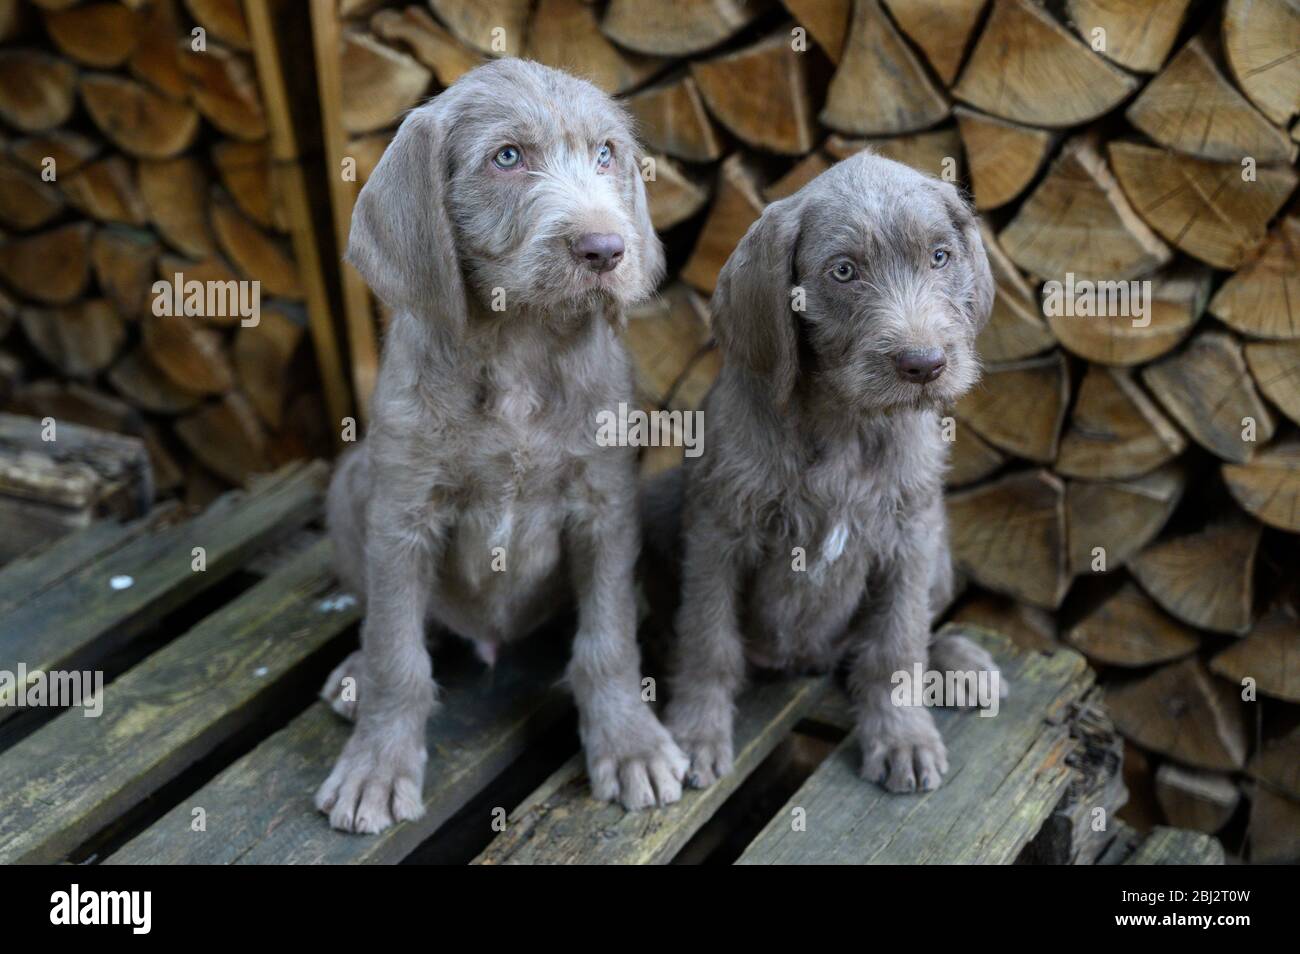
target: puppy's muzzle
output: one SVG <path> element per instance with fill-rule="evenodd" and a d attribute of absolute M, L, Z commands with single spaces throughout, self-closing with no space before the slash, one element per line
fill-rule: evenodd
<path fill-rule="evenodd" d="M 597 273 L 611 272 L 621 261 L 625 251 L 625 245 L 621 236 L 613 233 L 586 233 L 578 237 L 571 245 L 571 251 L 575 259 L 587 266 Z"/>
<path fill-rule="evenodd" d="M 904 350 L 895 355 L 893 360 L 898 374 L 903 380 L 918 384 L 925 384 L 935 380 L 943 373 L 946 367 L 946 357 L 944 351 L 938 348 Z"/>

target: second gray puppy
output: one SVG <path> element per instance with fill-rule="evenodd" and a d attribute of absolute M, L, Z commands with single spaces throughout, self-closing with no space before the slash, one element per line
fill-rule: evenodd
<path fill-rule="evenodd" d="M 947 752 L 928 709 L 891 703 L 891 675 L 920 663 L 946 669 L 994 670 L 989 654 L 961 637 L 950 637 L 929 648 L 931 614 L 950 599 L 953 583 L 942 494 L 947 455 L 939 412 L 971 388 L 980 375 L 974 341 L 992 311 L 993 281 L 975 219 L 955 187 L 866 152 L 835 165 L 791 197 L 769 205 L 725 264 L 712 302 L 713 330 L 726 362 L 703 407 L 707 453 L 686 463 L 682 507 L 683 584 L 667 724 L 693 764 L 687 779 L 701 788 L 731 770 L 734 700 L 749 664 L 784 671 L 829 671 L 846 661 L 866 776 L 897 792 L 934 789 L 947 769 Z M 656 492 L 673 494 L 671 477 Z"/>

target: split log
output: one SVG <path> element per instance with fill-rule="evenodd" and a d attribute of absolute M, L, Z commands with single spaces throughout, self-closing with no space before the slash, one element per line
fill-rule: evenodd
<path fill-rule="evenodd" d="M 1248 465 L 1224 464 L 1222 468 L 1223 477 L 1233 498 L 1248 512 L 1267 525 L 1292 533 L 1300 533 L 1300 440 L 1293 438 L 1261 450 Z"/>
<path fill-rule="evenodd" d="M 1227 59 L 1238 85 L 1262 112 L 1274 123 L 1285 124 L 1300 110 L 1300 57 L 1296 57 L 1297 39 L 1300 35 L 1300 7 L 1292 0 L 1273 2 L 1266 0 L 1228 0 L 1223 18 L 1223 42 Z"/>
<path fill-rule="evenodd" d="M 761 198 L 757 175 L 742 154 L 737 153 L 727 159 L 720 168 L 712 206 L 689 259 L 681 271 L 680 277 L 694 288 L 708 295 L 712 294 L 721 268 L 749 227 L 761 214 L 764 204 Z"/>
<path fill-rule="evenodd" d="M 234 368 L 240 387 L 260 417 L 272 430 L 281 428 L 290 383 L 290 366 L 305 335 L 305 316 L 292 313 L 280 304 L 261 309 L 260 320 L 256 326 L 240 327 L 236 333 L 233 351 Z"/>
<path fill-rule="evenodd" d="M 172 255 L 164 254 L 159 258 L 158 277 L 170 283 L 174 283 L 179 273 L 182 282 L 197 281 L 207 286 L 211 283 L 219 283 L 223 286 L 231 282 L 238 282 L 240 277 L 229 264 L 218 255 L 214 253 L 211 257 L 195 261 Z M 232 315 L 205 314 L 197 316 L 189 316 L 202 323 L 217 326 L 228 326 L 237 323 L 238 317 Z"/>
<path fill-rule="evenodd" d="M 712 59 L 696 61 L 691 64 L 691 73 L 711 113 L 728 129 L 748 145 L 785 155 L 803 155 L 814 147 L 816 133 L 806 71 L 807 55 L 793 50 L 789 33 L 779 30 L 756 44 Z"/>
<path fill-rule="evenodd" d="M 10 156 L 0 154 L 0 223 L 19 230 L 32 230 L 47 224 L 64 209 L 64 199 L 55 185 L 43 181 Z"/>
<path fill-rule="evenodd" d="M 93 270 L 101 290 L 113 304 L 119 315 L 127 321 L 136 321 L 146 310 L 160 246 L 151 231 L 112 227 L 98 230 L 92 242 L 91 259 Z"/>
<path fill-rule="evenodd" d="M 953 92 L 956 98 L 992 115 L 1031 126 L 1066 127 L 1088 122 L 1111 110 L 1136 89 L 1138 80 L 1100 57 L 1052 18 L 1044 9 L 1028 0 L 994 0 L 991 12 Z"/>
<path fill-rule="evenodd" d="M 33 235 L 13 238 L 0 242 L 0 278 L 26 298 L 46 304 L 69 304 L 81 296 L 89 280 L 90 266 L 90 248 L 94 227 L 90 222 L 81 222 L 61 226 Z"/>
<path fill-rule="evenodd" d="M 154 0 L 145 10 L 146 20 L 142 27 L 139 41 L 127 67 L 131 75 L 148 84 L 156 91 L 173 100 L 180 101 L 188 97 L 190 84 L 180 67 L 178 38 L 183 35 L 178 17 L 176 0 Z"/>
<path fill-rule="evenodd" d="M 1273 416 L 1256 391 L 1239 342 L 1223 332 L 1207 331 L 1194 338 L 1183 350 L 1145 368 L 1141 378 L 1166 411 L 1191 437 L 1208 450 L 1227 461 L 1245 464 L 1252 459 L 1257 444 L 1266 443 L 1272 438 L 1275 428 Z"/>
<path fill-rule="evenodd" d="M 1214 657 L 1210 664 L 1211 671 L 1240 686 L 1251 679 L 1261 693 L 1293 703 L 1300 703 L 1300 623 L 1293 614 L 1280 610 L 1275 610 L 1260 619 L 1247 636 Z"/>
<path fill-rule="evenodd" d="M 661 233 L 694 216 L 702 209 L 709 199 L 709 189 L 707 183 L 698 182 L 669 158 L 662 156 L 650 157 L 654 164 L 654 178 L 645 182 L 650 216 L 654 228 Z"/>
<path fill-rule="evenodd" d="M 1174 44 L 1183 22 L 1189 0 L 1146 0 L 1139 10 L 1125 0 L 1066 0 L 1069 17 L 1085 40 L 1091 40 L 1097 28 L 1104 30 L 1105 44 L 1104 55 L 1119 65 L 1138 72 L 1153 73 L 1160 69 Z"/>
<path fill-rule="evenodd" d="M 885 158 L 899 162 L 925 174 L 953 182 L 958 177 L 961 152 L 960 136 L 955 126 L 911 134 L 876 138 L 850 138 L 834 133 L 826 140 L 826 151 L 838 160 L 867 148 Z"/>
<path fill-rule="evenodd" d="M 1042 279 L 1063 279 L 1068 272 L 1085 279 L 1125 280 L 1146 274 L 1169 261 L 1172 252 L 1135 212 L 1103 160 L 1094 137 L 1086 133 L 1068 141 L 1038 187 L 1028 197 L 998 237 L 1003 248 L 1016 264 Z"/>
<path fill-rule="evenodd" d="M 463 42 L 485 54 L 512 56 L 521 56 L 528 25 L 530 0 L 429 0 L 429 5 L 441 21 Z"/>
<path fill-rule="evenodd" d="M 1217 771 L 1237 771 L 1245 766 L 1248 739 L 1245 713 L 1241 700 L 1233 687 L 1212 677 L 1201 662 L 1194 657 L 1167 666 L 1140 680 L 1113 688 L 1108 694 L 1108 703 L 1114 722 L 1121 733 L 1139 745 L 1194 767 Z"/>
<path fill-rule="evenodd" d="M 951 86 L 956 76 L 977 21 L 987 0 L 897 0 L 885 0 L 886 5 L 899 27 L 925 54 L 933 68 L 945 85 Z"/>
<path fill-rule="evenodd" d="M 970 425 L 963 427 L 958 421 L 945 481 L 947 487 L 960 487 L 975 483 L 989 477 L 1003 466 L 1009 457 L 982 439 Z"/>
<path fill-rule="evenodd" d="M 20 313 L 20 320 L 27 338 L 41 355 L 65 376 L 73 378 L 90 378 L 108 366 L 116 356 L 125 338 L 125 325 L 110 303 L 103 299 L 83 299 L 73 304 L 53 309 L 24 308 Z"/>
<path fill-rule="evenodd" d="M 948 494 L 947 501 L 952 550 L 957 567 L 982 586 L 1045 609 L 1058 608 L 1070 582 L 1066 561 L 1066 535 L 1063 482 L 1046 470 L 1017 472 L 984 485 Z"/>
<path fill-rule="evenodd" d="M 215 190 L 208 211 L 218 244 L 226 257 L 246 279 L 261 281 L 263 294 L 277 295 L 299 300 L 303 294 L 296 264 L 284 243 L 267 235 L 243 215 L 225 195 Z"/>
<path fill-rule="evenodd" d="M 850 31 L 837 69 L 830 85 L 820 119 L 823 124 L 843 132 L 860 135 L 887 135 L 914 131 L 933 126 L 949 114 L 947 97 L 933 82 L 916 56 L 881 8 L 878 0 L 855 0 Z"/>
<path fill-rule="evenodd" d="M 1056 340 L 1041 316 L 1041 310 L 1036 292 L 1026 281 L 998 244 L 996 237 L 982 220 L 979 226 L 995 285 L 993 308 L 988 322 L 977 338 L 977 348 L 982 360 L 997 363 L 1012 362 L 1039 355 L 1055 345 Z"/>
<path fill-rule="evenodd" d="M 38 176 L 45 171 L 47 159 L 53 159 L 55 175 L 72 173 L 99 154 L 100 145 L 93 140 L 70 129 L 60 128 L 25 138 L 14 143 L 11 149 L 11 155 Z"/>
<path fill-rule="evenodd" d="M 121 155 L 112 155 L 89 163 L 61 180 L 61 187 L 68 203 L 81 212 L 101 222 L 140 226 L 148 222 L 148 210 L 136 183 L 136 178 L 130 163 Z"/>
<path fill-rule="evenodd" d="M 439 85 L 446 87 L 483 62 L 482 55 L 462 43 L 440 25 L 420 6 L 408 6 L 401 10 L 390 8 L 376 11 L 369 21 L 370 29 L 384 41 L 404 44 L 417 59 L 432 71 Z"/>
<path fill-rule="evenodd" d="M 1093 362 L 1126 367 L 1148 362 L 1169 352 L 1183 340 L 1202 315 L 1209 297 L 1212 278 L 1211 270 L 1197 263 L 1183 261 L 1171 266 L 1152 276 L 1149 294 L 1144 284 L 1135 288 L 1126 283 L 1101 281 L 1096 283 L 1082 297 L 1075 285 L 1074 315 L 1067 315 L 1061 307 L 1044 307 L 1051 330 L 1068 350 Z M 1081 314 L 1084 305 L 1090 314 Z M 1063 296 L 1059 304 L 1067 304 Z"/>
<path fill-rule="evenodd" d="M 805 27 L 816 43 L 833 63 L 839 63 L 851 20 L 852 0 L 782 0 L 783 4 L 800 25 Z"/>
<path fill-rule="evenodd" d="M 635 367 L 638 395 L 657 409 L 666 404 L 676 385 L 695 357 L 709 345 L 708 305 L 693 291 L 682 283 L 673 283 L 652 301 L 631 311 L 626 325 L 626 341 L 632 353 L 636 355 Z"/>
<path fill-rule="evenodd" d="M 635 119 L 643 139 L 650 148 L 687 161 L 704 163 L 722 157 L 723 149 L 707 111 L 695 80 L 688 75 L 630 96 L 624 103 Z"/>
<path fill-rule="evenodd" d="M 10 411 L 40 418 L 50 416 L 61 422 L 67 422 L 127 434 L 139 433 L 140 414 L 128 405 L 104 392 L 76 382 L 66 382 L 50 379 L 43 379 L 29 383 L 15 394 Z"/>
<path fill-rule="evenodd" d="M 1285 736 L 1267 742 L 1251 759 L 1248 765 L 1248 772 L 1252 778 L 1293 799 L 1300 800 L 1300 729 L 1294 729 Z"/>
<path fill-rule="evenodd" d="M 1185 623 L 1220 633 L 1243 635 L 1250 630 L 1254 597 L 1253 582 L 1255 561 L 1261 534 L 1259 524 L 1231 515 L 1197 532 L 1171 538 L 1150 546 L 1130 562 L 1130 571 L 1147 592 L 1167 611 Z"/>
<path fill-rule="evenodd" d="M 0 118 L 13 127 L 26 132 L 39 132 L 64 124 L 72 113 L 75 103 L 77 70 L 67 61 L 39 51 L 20 49 L 0 50 Z"/>
<path fill-rule="evenodd" d="M 175 433 L 200 463 L 217 475 L 235 485 L 245 486 L 252 475 L 270 470 L 266 435 L 250 403 L 240 393 L 231 391 L 219 401 L 207 404 L 192 414 L 178 420 L 175 425 Z"/>
<path fill-rule="evenodd" d="M 341 120 L 345 131 L 355 134 L 371 132 L 394 124 L 403 112 L 417 104 L 425 95 L 432 75 L 430 70 L 414 58 L 358 30 L 346 30 L 341 38 L 340 69 L 342 80 Z"/>
<path fill-rule="evenodd" d="M 206 258 L 214 252 L 215 246 L 207 215 L 208 178 L 204 166 L 193 157 L 185 156 L 177 159 L 138 163 L 139 185 L 150 219 L 159 230 L 164 240 L 184 255 L 195 258 Z"/>
<path fill-rule="evenodd" d="M 200 396 L 225 393 L 233 384 L 233 372 L 217 332 L 199 326 L 189 318 L 182 316 L 149 316 L 142 321 L 142 342 L 149 359 L 179 390 Z"/>
<path fill-rule="evenodd" d="M 189 412 L 196 407 L 201 399 L 198 395 L 180 389 L 154 365 L 143 348 L 136 348 L 123 355 L 108 372 L 107 377 L 112 386 L 134 407 L 156 414 L 175 415 Z"/>
<path fill-rule="evenodd" d="M 1244 181 L 1245 168 L 1235 163 L 1220 163 L 1197 159 L 1132 142 L 1112 141 L 1108 147 L 1111 166 L 1128 200 L 1147 223 L 1178 248 L 1218 268 L 1235 269 L 1264 242 L 1267 225 L 1297 185 L 1297 174 L 1291 167 L 1258 167 L 1255 181 Z"/>
<path fill-rule="evenodd" d="M 1143 476 L 1124 481 L 1071 481 L 1067 484 L 1066 505 L 1069 548 L 1069 570 L 1074 575 L 1113 571 L 1125 565 L 1160 533 L 1182 497 L 1187 477 L 1177 464 L 1170 464 Z"/>
<path fill-rule="evenodd" d="M 1297 150 L 1285 131 L 1274 125 L 1239 92 L 1218 69 L 1213 53 L 1203 36 L 1193 38 L 1143 90 L 1128 108 L 1125 115 L 1132 124 L 1158 143 L 1174 150 L 1207 159 L 1239 163 L 1243 157 L 1252 157 L 1260 163 L 1294 162 Z"/>
<path fill-rule="evenodd" d="M 216 144 L 212 149 L 212 159 L 222 183 L 241 211 L 261 227 L 287 232 L 290 224 L 285 210 L 272 187 L 272 161 L 265 141 L 250 143 L 230 140 Z"/>
<path fill-rule="evenodd" d="M 982 381 L 957 403 L 954 413 L 986 440 L 1002 450 L 1025 459 L 1042 463 L 1051 463 L 1057 455 L 1058 442 L 1069 399 L 1068 370 L 1064 359 L 1058 351 L 1045 356 L 1007 364 L 986 366 Z"/>
<path fill-rule="evenodd" d="M 553 67 L 573 70 L 611 95 L 621 94 L 641 85 L 662 68 L 665 61 L 654 57 L 621 51 L 601 33 L 596 8 L 582 0 L 538 0 L 527 38 L 527 57 Z"/>
<path fill-rule="evenodd" d="M 1281 342 L 1251 342 L 1244 347 L 1246 360 L 1256 384 L 1266 397 L 1293 421 L 1300 424 L 1300 340 Z"/>
<path fill-rule="evenodd" d="M 1156 793 L 1166 819 L 1175 827 L 1214 834 L 1224 827 L 1234 814 L 1240 802 L 1240 792 L 1229 776 L 1183 767 L 1173 763 L 1165 763 L 1158 768 L 1155 779 Z"/>
<path fill-rule="evenodd" d="M 348 143 L 345 152 L 345 157 L 353 159 L 356 163 L 357 183 L 365 185 L 394 136 L 391 130 L 351 139 Z"/>
<path fill-rule="evenodd" d="M 1005 635 L 1020 648 L 1030 652 L 1053 652 L 1061 646 L 1056 634 L 1056 620 L 1051 612 L 999 595 L 980 592 L 965 600 L 953 616 L 953 622 L 977 626 Z"/>
<path fill-rule="evenodd" d="M 194 20 L 210 35 L 222 43 L 240 51 L 248 51 L 252 47 L 248 25 L 240 0 L 185 0 L 185 4 Z"/>
<path fill-rule="evenodd" d="M 1262 787 L 1257 787 L 1251 794 L 1251 808 L 1247 829 L 1250 861 L 1255 864 L 1294 863 L 1300 860 L 1300 803 L 1277 795 Z"/>
<path fill-rule="evenodd" d="M 1259 338 L 1300 339 L 1300 314 L 1295 314 L 1292 303 L 1300 300 L 1300 217 L 1286 216 L 1276 225 L 1256 254 L 1226 280 L 1210 302 L 1210 311 L 1227 325 L 1245 334 Z"/>
<path fill-rule="evenodd" d="M 45 27 L 55 46 L 67 56 L 83 65 L 103 69 L 121 66 L 134 52 L 140 36 L 141 16 L 137 11 L 117 2 L 99 2 L 75 6 L 65 10 L 47 13 L 44 18 Z"/>
<path fill-rule="evenodd" d="M 1186 440 L 1126 371 L 1091 365 L 1085 373 L 1055 464 L 1057 472 L 1067 476 L 1092 480 L 1124 479 L 1140 476 L 1174 459 L 1186 448 Z"/>
<path fill-rule="evenodd" d="M 779 179 L 761 190 L 764 201 L 770 203 L 792 195 L 829 168 L 831 164 L 821 152 L 815 150 L 798 162 Z"/>
<path fill-rule="evenodd" d="M 83 77 L 80 82 L 81 98 L 97 127 L 119 148 L 134 156 L 150 159 L 164 159 L 174 157 L 188 148 L 197 134 L 200 123 L 198 113 L 189 105 L 169 99 L 137 81 L 113 74 L 93 73 Z"/>
<path fill-rule="evenodd" d="M 1051 132 L 1015 123 L 959 106 L 953 110 L 958 122 L 971 178 L 976 207 L 982 211 L 999 207 L 1012 201 L 1020 195 L 1039 172 L 1053 144 L 1055 138 Z"/>
<path fill-rule="evenodd" d="M 1095 663 L 1125 667 L 1143 667 L 1177 660 L 1196 652 L 1200 644 L 1199 634 L 1166 614 L 1132 582 L 1126 581 L 1121 588 L 1066 633 L 1066 640 Z"/>
<path fill-rule="evenodd" d="M 714 47 L 746 27 L 771 6 L 769 0 L 669 0 L 649 5 L 640 0 L 609 0 L 601 26 L 603 31 L 619 45 L 638 52 L 666 56 L 686 56 Z M 433 4 L 436 12 L 445 0 L 435 0 Z M 518 0 L 526 7 L 528 0 Z"/>
<path fill-rule="evenodd" d="M 189 83 L 191 98 L 198 111 L 221 132 L 233 138 L 246 141 L 257 141 L 266 137 L 268 128 L 256 75 L 251 58 L 210 42 L 205 52 L 193 51 L 186 43 L 180 55 L 180 66 Z"/>

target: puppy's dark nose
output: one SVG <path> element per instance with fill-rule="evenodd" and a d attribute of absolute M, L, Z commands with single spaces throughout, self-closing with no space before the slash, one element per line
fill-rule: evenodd
<path fill-rule="evenodd" d="M 593 270 L 599 273 L 607 272 L 615 268 L 621 260 L 625 250 L 624 242 L 620 235 L 612 233 L 587 233 L 578 237 L 572 246 L 572 252 L 576 259 L 586 264 Z"/>
<path fill-rule="evenodd" d="M 913 383 L 922 384 L 935 380 L 942 374 L 946 366 L 946 358 L 942 349 L 936 348 L 905 350 L 895 355 L 894 362 L 900 377 Z"/>

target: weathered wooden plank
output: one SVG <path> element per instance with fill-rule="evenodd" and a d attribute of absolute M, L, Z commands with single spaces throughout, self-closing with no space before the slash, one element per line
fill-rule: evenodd
<path fill-rule="evenodd" d="M 1224 865 L 1225 853 L 1221 843 L 1213 836 L 1189 830 L 1164 827 L 1155 827 L 1134 853 L 1122 863 L 1129 865 Z"/>
<path fill-rule="evenodd" d="M 0 755 L 0 776 L 10 781 L 0 790 L 0 862 L 53 862 L 191 764 L 240 727 L 259 717 L 279 681 L 360 618 L 355 602 L 338 601 L 328 542 L 324 540 L 104 688 L 100 717 L 89 719 L 81 709 L 68 710 Z"/>
<path fill-rule="evenodd" d="M 1056 806 L 1074 774 L 1064 760 L 1074 747 L 1066 715 L 1093 681 L 1082 655 L 1065 649 L 1050 655 L 1020 652 L 1006 638 L 985 631 L 965 630 L 994 654 L 1012 688 L 996 717 L 986 718 L 973 711 L 937 710 L 934 715 L 947 744 L 951 768 L 941 787 L 934 792 L 903 796 L 891 794 L 859 777 L 860 753 L 857 740 L 851 734 L 812 775 L 748 847 L 737 863 L 1012 863 Z M 805 830 L 795 831 L 796 808 L 804 810 Z"/>
<path fill-rule="evenodd" d="M 81 668 L 123 644 L 187 600 L 225 578 L 265 544 L 295 529 L 318 510 L 329 469 L 319 463 L 288 466 L 249 493 L 228 493 L 193 520 L 137 536 L 63 577 L 62 582 L 30 599 L 0 590 L 0 602 L 14 605 L 0 623 L 0 669 L 15 671 L 22 662 L 29 672 Z M 200 572 L 193 569 L 193 547 L 204 547 L 207 568 Z M 13 705 L 0 707 L 0 723 L 18 712 Z"/>
<path fill-rule="evenodd" d="M 598 803 L 591 798 L 581 755 L 573 757 L 511 814 L 505 831 L 472 863 L 477 864 L 666 864 L 742 782 L 750 775 L 825 691 L 827 679 L 803 678 L 757 684 L 741 698 L 735 725 L 735 762 L 733 772 L 705 790 L 688 790 L 680 802 L 666 808 L 645 812 L 628 812 L 618 805 Z"/>
<path fill-rule="evenodd" d="M 540 635 L 506 656 L 492 672 L 468 662 L 458 667 L 436 667 L 444 701 L 428 725 L 429 760 L 426 771 L 424 817 L 369 837 L 334 832 L 312 803 L 315 790 L 326 777 L 352 728 L 320 702 L 231 766 L 107 860 L 109 864 L 174 863 L 383 863 L 399 861 L 479 792 L 569 709 L 568 697 L 555 685 L 564 665 L 562 655 Z M 199 806 L 206 810 L 207 832 L 191 832 L 192 811 Z"/>

